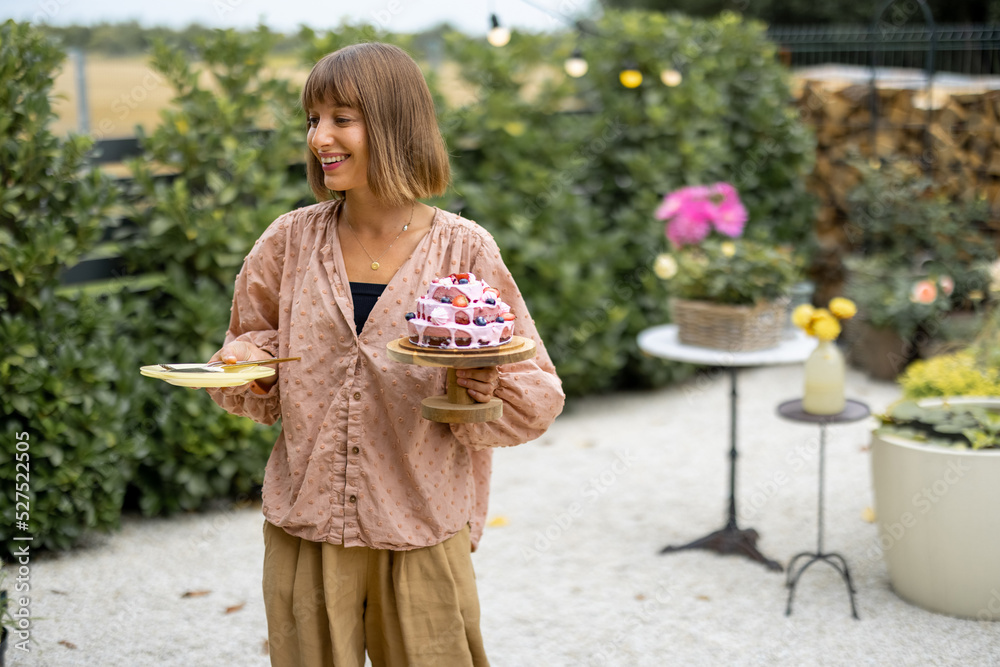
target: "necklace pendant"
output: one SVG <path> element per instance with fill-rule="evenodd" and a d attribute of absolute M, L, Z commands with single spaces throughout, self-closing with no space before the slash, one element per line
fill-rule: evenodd
<path fill-rule="evenodd" d="M 374 272 L 378 270 L 380 266 L 379 262 L 375 261 L 374 260 L 371 264 L 371 268 Z"/>

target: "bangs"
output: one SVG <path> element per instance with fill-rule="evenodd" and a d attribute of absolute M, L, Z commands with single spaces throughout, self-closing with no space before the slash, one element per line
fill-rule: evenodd
<path fill-rule="evenodd" d="M 311 71 L 304 85 L 301 97 L 302 110 L 308 110 L 322 103 L 326 103 L 361 111 L 361 98 L 355 68 L 348 58 L 344 58 L 342 52 L 334 52 L 319 60 Z"/>

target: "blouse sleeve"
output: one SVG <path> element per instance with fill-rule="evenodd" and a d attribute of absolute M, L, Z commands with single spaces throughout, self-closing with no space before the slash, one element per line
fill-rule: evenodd
<path fill-rule="evenodd" d="M 499 249 L 491 236 L 484 234 L 483 242 L 472 262 L 472 272 L 479 278 L 498 289 L 503 300 L 507 302 L 516 317 L 514 334 L 534 340 L 537 354 L 530 360 L 499 366 L 499 385 L 493 394 L 504 402 L 502 418 L 492 422 L 450 425 L 453 433 L 460 442 L 473 449 L 517 445 L 540 437 L 549 427 L 562 410 L 565 398 L 556 370 L 539 335 L 518 287 L 502 260 Z"/>
<path fill-rule="evenodd" d="M 224 345 L 237 340 L 249 342 L 275 357 L 279 356 L 278 341 L 279 297 L 288 223 L 279 218 L 260 237 L 246 258 L 236 279 L 229 327 L 226 333 Z M 251 384 L 229 388 L 208 389 L 209 394 L 220 407 L 235 415 L 248 417 L 263 424 L 273 424 L 280 418 L 280 383 L 274 383 L 266 394 L 259 395 L 250 390 Z"/>

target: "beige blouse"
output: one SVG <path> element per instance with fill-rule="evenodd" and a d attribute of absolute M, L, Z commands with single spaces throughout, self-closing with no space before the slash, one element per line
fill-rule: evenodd
<path fill-rule="evenodd" d="M 236 279 L 231 319 L 225 340 L 246 339 L 276 357 L 302 356 L 301 361 L 281 364 L 278 382 L 263 396 L 244 387 L 208 390 L 215 402 L 228 411 L 269 425 L 281 418 L 282 428 L 266 467 L 263 491 L 263 512 L 267 520 L 295 536 L 312 541 L 404 551 L 440 543 L 470 523 L 473 546 L 477 545 L 486 519 L 493 447 L 518 445 L 541 436 L 561 411 L 565 399 L 558 376 L 492 236 L 474 222 L 438 209 L 428 233 L 386 287 L 358 337 L 355 326 L 350 291 L 337 232 L 339 201 L 328 201 L 291 212 L 274 221 L 255 244 Z M 515 334 L 534 339 L 538 349 L 534 359 L 500 367 L 500 384 L 494 395 L 504 401 L 503 418 L 493 422 L 461 425 L 430 422 L 419 414 L 423 397 L 446 393 L 446 370 L 396 363 L 387 357 L 385 344 L 406 334 L 405 312 L 412 310 L 432 279 L 457 272 L 471 272 L 497 288 L 516 316 Z"/>

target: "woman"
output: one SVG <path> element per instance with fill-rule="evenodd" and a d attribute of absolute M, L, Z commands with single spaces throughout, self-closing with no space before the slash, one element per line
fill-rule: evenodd
<path fill-rule="evenodd" d="M 305 85 L 301 99 L 308 118 L 308 178 L 320 203 L 280 216 L 254 245 L 237 277 L 230 325 L 223 347 L 212 358 L 225 361 L 300 356 L 301 361 L 281 365 L 276 375 L 244 387 L 210 390 L 215 401 L 227 411 L 270 424 L 281 418 L 283 427 L 266 467 L 263 494 L 265 557 L 263 583 L 272 665 L 363 665 L 365 649 L 374 665 L 488 665 L 479 629 L 479 607 L 470 555 L 482 534 L 487 508 L 492 447 L 516 445 L 541 436 L 561 410 L 564 398 L 557 375 L 493 238 L 475 223 L 417 201 L 445 191 L 450 171 L 428 88 L 418 67 L 404 51 L 388 44 L 367 43 L 343 48 L 316 63 Z M 470 271 L 495 287 L 517 315 L 518 334 L 536 341 L 536 358 L 507 366 L 460 371 L 459 381 L 476 401 L 504 400 L 503 418 L 492 423 L 448 425 L 423 420 L 420 399 L 445 392 L 445 370 L 393 363 L 384 352 L 387 343 L 406 334 L 405 316 L 433 278 Z"/>

